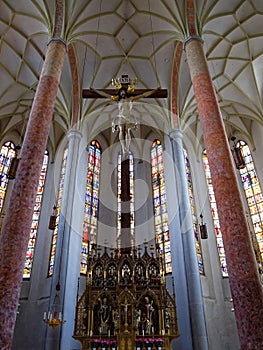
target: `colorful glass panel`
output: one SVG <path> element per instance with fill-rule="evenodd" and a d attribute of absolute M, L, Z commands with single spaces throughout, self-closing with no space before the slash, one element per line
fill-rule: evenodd
<path fill-rule="evenodd" d="M 81 274 L 87 274 L 87 258 L 90 250 L 91 253 L 91 245 L 96 242 L 98 220 L 99 204 L 99 176 L 100 172 L 101 152 L 101 147 L 97 141 L 93 140 L 89 146 L 88 153 L 88 162 L 86 184 L 85 206 L 84 209 L 83 236 L 82 242 L 81 265 Z"/>
<path fill-rule="evenodd" d="M 15 146 L 13 142 L 9 141 L 8 141 L 3 144 L 3 145 L 0 152 L 0 212 L 2 212 L 8 184 L 8 176 L 7 178 L 9 168 L 11 161 L 12 157 L 13 159 L 15 155 Z"/>
<path fill-rule="evenodd" d="M 198 228 L 198 222 L 197 218 L 196 213 L 193 189 L 191 173 L 190 164 L 188 156 L 186 151 L 184 148 L 184 154 L 186 170 L 189 194 L 191 209 L 193 224 L 194 233 L 195 239 L 196 250 L 197 254 L 198 264 L 200 274 L 204 274 L 204 270 L 202 254 L 200 243 L 199 233 Z"/>
<path fill-rule="evenodd" d="M 228 273 L 227 269 L 225 253 L 222 236 L 222 232 L 221 232 L 219 219 L 215 196 L 212 181 L 210 169 L 207 156 L 206 150 L 204 150 L 203 153 L 202 157 L 205 174 L 208 190 L 209 200 L 211 208 L 211 212 L 216 236 L 217 249 L 218 251 L 221 268 L 222 273 L 223 277 L 228 277 Z"/>
<path fill-rule="evenodd" d="M 153 202 L 155 223 L 156 241 L 159 247 L 160 257 L 163 259 L 164 273 L 172 273 L 171 254 L 170 236 L 169 233 L 168 218 L 166 202 L 166 192 L 164 176 L 163 157 L 163 149 L 160 140 L 155 140 L 152 145 L 151 154 L 152 178 Z"/>
<path fill-rule="evenodd" d="M 257 260 L 260 265 L 262 271 L 263 253 L 263 197 L 257 174 L 255 168 L 252 156 L 248 145 L 243 141 L 239 141 L 236 146 L 240 148 L 245 164 L 244 168 L 240 169 L 239 170 L 249 210 L 251 220 L 255 236 L 256 236 L 257 246 L 255 247 Z"/>
<path fill-rule="evenodd" d="M 41 209 L 41 207 L 45 182 L 47 172 L 48 162 L 48 153 L 46 150 L 45 153 L 41 171 L 39 181 L 34 209 L 31 227 L 30 237 L 27 250 L 26 256 L 26 260 L 24 268 L 23 278 L 30 278 L 32 269 L 35 248 L 37 233 L 39 220 Z"/>
<path fill-rule="evenodd" d="M 56 206 L 56 223 L 52 238 L 51 248 L 49 266 L 48 275 L 49 277 L 53 275 L 55 256 L 57 239 L 59 222 L 60 216 L 61 207 L 63 191 L 64 189 L 64 182 L 65 178 L 66 166 L 68 153 L 68 149 L 67 147 L 64 151 L 61 169 L 60 175 L 60 179 Z"/>

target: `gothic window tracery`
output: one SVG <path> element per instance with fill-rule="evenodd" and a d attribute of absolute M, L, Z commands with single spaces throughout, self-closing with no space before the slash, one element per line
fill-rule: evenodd
<path fill-rule="evenodd" d="M 246 142 L 239 140 L 236 145 L 241 151 L 245 166 L 239 170 L 244 191 L 247 202 L 248 208 L 253 230 L 252 241 L 256 255 L 257 261 L 259 265 L 259 270 L 262 275 L 263 273 L 263 219 L 263 196 L 261 188 L 250 149 Z"/>
<path fill-rule="evenodd" d="M 59 186 L 56 204 L 56 223 L 52 238 L 50 255 L 48 275 L 49 277 L 53 275 L 54 264 L 55 258 L 56 249 L 57 241 L 58 231 L 60 216 L 61 207 L 63 191 L 64 189 L 64 184 L 66 169 L 67 160 L 68 152 L 68 148 L 66 147 L 64 151 L 63 156 L 61 167 L 60 176 Z"/>
<path fill-rule="evenodd" d="M 195 204 L 193 187 L 192 180 L 190 164 L 188 156 L 186 151 L 184 148 L 184 154 L 185 162 L 188 187 L 191 209 L 193 224 L 196 248 L 198 262 L 199 272 L 200 274 L 204 274 L 204 269 L 202 253 L 200 242 L 200 239 L 198 229 L 198 224 L 196 212 L 196 208 Z"/>
<path fill-rule="evenodd" d="M 130 265 L 126 262 L 124 262 L 121 269 L 121 283 L 125 285 L 130 284 L 131 282 L 131 269 Z"/>
<path fill-rule="evenodd" d="M 103 267 L 100 263 L 96 265 L 93 270 L 92 283 L 93 285 L 98 286 L 103 286 L 104 278 L 104 276 L 103 271 L 104 271 Z"/>
<path fill-rule="evenodd" d="M 8 184 L 9 179 L 8 178 L 8 172 L 11 161 L 11 160 L 15 155 L 15 146 L 13 142 L 9 141 L 6 141 L 1 148 L 0 155 L 0 211 L 2 212 Z"/>
<path fill-rule="evenodd" d="M 135 281 L 137 285 L 140 285 L 145 284 L 146 277 L 145 270 L 145 266 L 144 268 L 143 264 L 139 263 L 135 266 Z"/>
<path fill-rule="evenodd" d="M 149 284 L 152 285 L 156 285 L 160 284 L 160 271 L 158 265 L 154 263 L 152 263 L 149 265 L 148 272 Z"/>
<path fill-rule="evenodd" d="M 87 274 L 87 258 L 92 244 L 96 243 L 97 229 L 98 224 L 99 202 L 99 178 L 100 174 L 101 152 L 101 147 L 98 141 L 94 140 L 90 144 L 88 150 L 88 162 L 86 184 L 85 204 L 84 209 L 83 236 L 82 242 L 81 265 L 81 274 Z"/>
<path fill-rule="evenodd" d="M 26 279 L 30 278 L 32 270 L 34 254 L 38 228 L 42 202 L 45 183 L 48 165 L 49 155 L 48 157 L 48 152 L 46 149 L 43 162 L 40 175 L 36 198 L 31 226 L 30 237 L 26 254 L 26 259 L 24 269 L 23 278 Z"/>
<path fill-rule="evenodd" d="M 222 275 L 224 277 L 228 277 L 227 267 L 226 260 L 225 251 L 223 243 L 222 234 L 220 227 L 220 223 L 219 220 L 217 207 L 212 181 L 210 169 L 207 156 L 206 150 L 204 150 L 202 155 L 203 165 L 204 168 L 208 191 L 212 217 L 213 220 L 216 237 L 217 248 L 221 267 Z"/>
<path fill-rule="evenodd" d="M 155 140 L 152 145 L 151 152 L 152 178 L 153 201 L 154 213 L 155 225 L 156 239 L 156 243 L 158 244 L 160 256 L 163 260 L 163 268 L 165 273 L 171 273 L 172 271 L 171 257 L 170 234 L 169 235 L 168 216 L 166 202 L 166 192 L 164 176 L 163 157 L 163 149 L 160 140 Z"/>
<path fill-rule="evenodd" d="M 106 283 L 108 287 L 114 287 L 116 286 L 117 278 L 117 269 L 115 264 L 110 264 L 107 269 L 106 278 Z"/>

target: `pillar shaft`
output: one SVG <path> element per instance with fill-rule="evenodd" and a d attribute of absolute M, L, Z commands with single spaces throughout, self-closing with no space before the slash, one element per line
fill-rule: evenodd
<path fill-rule="evenodd" d="M 170 285 L 174 284 L 176 299 L 176 310 L 178 326 L 178 329 L 180 336 L 173 341 L 173 350 L 193 350 L 194 348 L 193 336 L 191 328 L 191 321 L 190 302 L 189 298 L 186 267 L 184 254 L 183 237 L 181 233 L 181 217 L 179 210 L 181 198 L 180 197 L 180 184 L 177 183 L 178 178 L 174 160 L 173 143 L 172 138 L 165 134 L 164 166 L 165 183 L 167 202 L 167 208 L 169 223 L 170 240 L 172 260 L 172 273 L 173 279 Z M 166 283 L 169 289 L 169 277 L 166 278 Z M 173 291 L 171 287 L 170 292 Z"/>
<path fill-rule="evenodd" d="M 194 349 L 199 350 L 199 349 L 206 350 L 208 349 L 208 341 L 207 337 L 205 319 L 201 287 L 200 276 L 198 266 L 197 256 L 193 226 L 191 207 L 189 197 L 189 193 L 185 167 L 185 162 L 183 150 L 182 134 L 180 130 L 174 129 L 170 134 L 173 151 L 176 179 L 176 184 L 178 189 L 180 222 L 185 266 L 188 291 L 189 304 L 192 333 Z"/>
<path fill-rule="evenodd" d="M 240 341 L 242 350 L 249 349 L 254 350 L 263 348 L 263 291 L 261 286 L 256 262 L 252 247 L 250 236 L 237 178 L 222 118 L 214 89 L 212 83 L 200 38 L 193 37 L 188 39 L 185 44 L 185 49 L 198 108 L 199 116 L 202 127 L 205 146 L 207 151 L 211 173 L 213 186 L 217 203 L 224 244 L 229 275 L 229 279 L 233 300 Z"/>
<path fill-rule="evenodd" d="M 3 226 L 0 242 L 0 249 L 1 253 L 0 264 L 0 282 L 1 286 L 0 293 L 0 348 L 3 350 L 11 349 L 11 346 L 23 274 L 26 252 L 29 240 L 29 237 L 39 178 L 53 114 L 54 107 L 63 64 L 66 52 L 65 44 L 58 40 L 52 40 L 48 46 L 46 56 L 32 108 L 21 152 L 19 165 L 11 193 L 9 205 Z"/>
<path fill-rule="evenodd" d="M 61 328 L 60 345 L 60 349 L 68 349 L 75 348 L 77 342 L 72 337 L 74 330 L 75 307 L 78 284 L 78 279 L 80 271 L 80 261 L 82 237 L 82 222 L 75 223 L 76 212 L 83 211 L 84 203 L 84 196 L 80 195 L 78 187 L 77 175 L 79 164 L 79 146 L 82 135 L 79 131 L 74 129 L 69 131 L 67 135 L 69 140 L 68 145 L 68 154 L 61 207 L 62 223 L 59 227 L 58 235 L 60 235 L 60 247 L 57 247 L 55 265 L 55 273 L 52 280 L 53 292 L 55 292 L 54 287 L 58 281 L 58 277 L 61 285 L 60 298 L 63 316 L 66 321 Z M 55 338 L 53 329 L 49 329 L 49 334 Z M 78 210 L 75 209 L 78 205 Z"/>

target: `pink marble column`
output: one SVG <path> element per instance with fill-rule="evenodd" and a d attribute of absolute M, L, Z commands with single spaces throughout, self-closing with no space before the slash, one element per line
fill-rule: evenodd
<path fill-rule="evenodd" d="M 53 114 L 54 107 L 62 69 L 66 52 L 66 44 L 60 39 L 54 38 L 48 44 L 46 56 L 28 123 L 25 137 L 20 155 L 20 160 L 16 178 L 14 182 L 10 198 L 10 202 L 4 222 L 0 239 L 0 339 L 0 350 L 6 350 L 11 349 L 14 328 L 25 261 L 26 252 L 28 244 L 34 206 L 39 178 Z"/>
<path fill-rule="evenodd" d="M 197 102 L 200 121 L 202 126 L 204 141 L 207 152 L 219 215 L 226 255 L 229 277 L 241 347 L 242 350 L 259 350 L 263 349 L 263 290 L 259 278 L 258 270 L 252 247 L 250 235 L 244 210 L 237 178 L 222 118 L 205 57 L 201 39 L 198 37 L 191 37 L 185 41 L 185 50 L 192 80 L 194 90 Z"/>

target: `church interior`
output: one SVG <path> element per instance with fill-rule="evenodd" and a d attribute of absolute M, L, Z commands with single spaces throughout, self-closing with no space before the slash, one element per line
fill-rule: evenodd
<path fill-rule="evenodd" d="M 261 153 L 263 149 L 263 3 L 259 0 L 162 0 L 22 0 L 1 0 L 0 7 L 0 270 L 0 350 L 263 350 L 263 159 Z"/>

